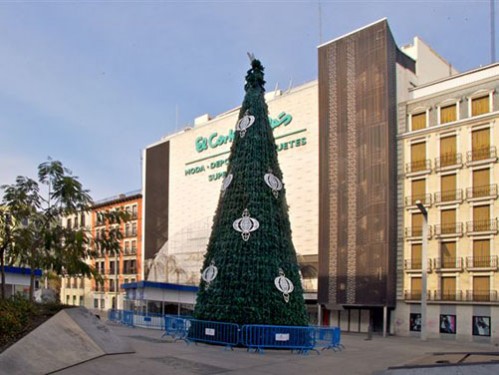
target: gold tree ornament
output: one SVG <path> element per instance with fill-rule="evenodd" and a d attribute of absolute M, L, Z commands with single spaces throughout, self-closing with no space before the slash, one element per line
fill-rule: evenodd
<path fill-rule="evenodd" d="M 236 126 L 236 130 L 240 132 L 241 139 L 242 138 L 246 135 L 245 134 L 247 129 L 252 126 L 255 121 L 255 117 L 249 114 L 249 111 L 246 111 L 245 115 L 239 120 Z"/>
<path fill-rule="evenodd" d="M 279 179 L 279 178 L 274 175 L 273 175 L 271 171 L 268 171 L 270 172 L 264 175 L 264 180 L 267 185 L 272 189 L 273 194 L 277 199 L 280 191 L 282 190 L 283 186 L 282 182 Z"/>
<path fill-rule="evenodd" d="M 233 222 L 233 227 L 236 231 L 240 232 L 244 241 L 248 241 L 251 232 L 256 231 L 259 227 L 259 223 L 257 219 L 251 218 L 248 209 L 243 210 L 242 218 L 238 219 Z"/>
<path fill-rule="evenodd" d="M 279 269 L 279 275 L 276 279 L 275 277 L 274 283 L 276 287 L 279 291 L 283 293 L 283 296 L 286 303 L 290 302 L 289 301 L 289 294 L 293 292 L 294 288 L 294 286 L 291 280 L 285 277 L 284 271 L 280 268 Z"/>

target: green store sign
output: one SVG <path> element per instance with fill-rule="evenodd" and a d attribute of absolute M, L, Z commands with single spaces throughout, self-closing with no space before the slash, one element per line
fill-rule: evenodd
<path fill-rule="evenodd" d="M 195 143 L 196 152 L 200 153 L 206 150 L 210 149 L 214 149 L 225 144 L 233 142 L 235 135 L 234 130 L 230 129 L 226 135 L 220 134 L 220 135 L 216 132 L 213 133 L 206 137 L 199 136 L 201 137 L 196 138 Z M 273 129 L 277 128 L 282 125 L 286 126 L 290 124 L 293 119 L 292 115 L 286 113 L 286 112 L 282 112 L 275 118 L 271 118 L 269 115 L 269 121 L 272 128 Z"/>

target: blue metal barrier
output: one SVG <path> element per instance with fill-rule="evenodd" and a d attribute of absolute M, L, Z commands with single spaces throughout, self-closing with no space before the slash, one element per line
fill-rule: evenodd
<path fill-rule="evenodd" d="M 341 350 L 344 346 L 340 343 L 341 337 L 341 333 L 339 327 L 322 327 L 313 327 L 315 336 L 316 346 L 323 350 L 330 349 L 337 350 Z"/>
<path fill-rule="evenodd" d="M 176 340 L 186 340 L 188 332 L 190 325 L 190 320 L 178 316 L 166 315 L 164 318 L 164 326 L 165 332 L 162 336 L 170 336 Z"/>
<path fill-rule="evenodd" d="M 120 322 L 124 324 L 133 327 L 134 325 L 134 315 L 133 311 L 122 310 L 122 314 Z"/>
<path fill-rule="evenodd" d="M 157 314 L 152 315 L 142 315 L 134 314 L 133 325 L 139 327 L 153 329 L 163 330 L 165 325 L 164 324 L 164 320 L 162 316 Z"/>
<path fill-rule="evenodd" d="M 241 343 L 249 348 L 261 352 L 266 348 L 273 348 L 297 350 L 305 353 L 314 348 L 315 342 L 314 328 L 306 326 L 283 326 L 261 325 L 244 325 L 242 328 Z"/>
<path fill-rule="evenodd" d="M 240 330 L 238 324 L 191 319 L 190 322 L 187 339 L 188 341 L 203 342 L 217 344 L 221 344 L 230 347 L 236 346 L 240 341 Z"/>
<path fill-rule="evenodd" d="M 164 336 L 170 336 L 177 340 L 184 340 L 188 342 L 202 342 L 223 345 L 231 348 L 238 344 L 262 353 L 265 348 L 297 350 L 302 353 L 307 353 L 311 350 L 323 349 L 341 350 L 345 347 L 341 344 L 341 330 L 337 327 L 305 326 L 244 325 L 241 329 L 238 324 L 210 321 L 196 320 L 189 316 L 149 314 L 124 310 L 110 309 L 108 313 L 108 319 L 133 327 L 137 326 L 152 329 L 165 330 Z"/>

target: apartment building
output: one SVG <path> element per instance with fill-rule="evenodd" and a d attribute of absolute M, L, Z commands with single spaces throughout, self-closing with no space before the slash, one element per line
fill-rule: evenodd
<path fill-rule="evenodd" d="M 92 235 L 96 238 L 104 237 L 110 228 L 119 226 L 124 238 L 121 242 L 121 252 L 117 254 L 99 253 L 96 258 L 92 260 L 92 264 L 103 278 L 103 282 L 99 283 L 93 280 L 91 285 L 92 301 L 91 308 L 103 310 L 114 308 L 123 308 L 125 292 L 121 287 L 122 284 L 143 280 L 142 241 L 142 195 L 139 190 L 128 194 L 124 194 L 98 202 L 92 207 L 91 221 L 92 225 Z M 126 223 L 116 224 L 106 222 L 101 214 L 113 210 L 123 210 L 129 213 L 130 220 Z"/>
<path fill-rule="evenodd" d="M 89 213 L 69 216 L 63 219 L 63 225 L 76 228 L 81 227 L 86 228 L 92 238 L 99 238 L 105 235 L 111 226 L 118 226 L 104 221 L 101 214 L 106 211 L 117 210 L 123 210 L 129 213 L 130 221 L 118 225 L 124 237 L 121 243 L 121 250 L 119 254 L 98 253 L 96 258 L 87 260 L 98 272 L 104 281 L 100 284 L 93 279 L 82 277 L 62 277 L 61 283 L 60 299 L 62 303 L 78 306 L 84 306 L 90 309 L 106 310 L 110 308 L 122 308 L 125 294 L 121 286 L 124 283 L 134 282 L 143 280 L 142 259 L 142 196 L 139 191 L 123 194 L 96 202 Z"/>
<path fill-rule="evenodd" d="M 494 328 L 499 320 L 499 283 L 498 260 L 499 251 L 498 222 L 499 207 L 497 183 L 499 179 L 499 166 L 497 157 L 499 106 L 499 64 L 493 64 L 414 88 L 409 91 L 409 99 L 398 106 L 398 144 L 399 150 L 398 175 L 399 258 L 398 267 L 399 284 L 395 326 L 396 333 L 418 335 L 421 328 L 421 302 L 423 266 L 427 272 L 427 294 L 428 304 L 426 325 L 429 337 L 457 337 L 489 341 L 499 334 Z M 423 214 L 426 210 L 428 219 L 427 262 L 423 265 Z M 418 208 L 417 203 L 423 204 L 424 209 Z"/>

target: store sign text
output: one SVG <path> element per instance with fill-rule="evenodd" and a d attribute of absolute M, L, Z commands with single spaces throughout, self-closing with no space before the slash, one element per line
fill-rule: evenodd
<path fill-rule="evenodd" d="M 225 144 L 233 142 L 235 135 L 234 130 L 230 129 L 226 135 L 221 134 L 219 135 L 216 131 L 207 137 L 200 137 L 196 138 L 195 143 L 196 152 L 200 153 L 206 150 L 210 149 L 214 149 Z M 286 126 L 290 124 L 293 120 L 292 115 L 285 113 L 287 112 L 282 112 L 274 119 L 269 116 L 270 126 L 274 129 L 282 125 Z"/>
<path fill-rule="evenodd" d="M 226 174 L 226 168 L 230 159 L 224 158 L 203 164 L 199 164 L 195 166 L 191 167 L 185 169 L 185 176 L 190 176 L 199 174 L 207 172 L 211 172 L 208 176 L 208 181 L 216 181 L 225 178 Z M 307 143 L 307 137 L 301 137 L 285 142 L 279 142 L 275 145 L 278 152 L 285 151 L 305 146 Z"/>

